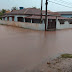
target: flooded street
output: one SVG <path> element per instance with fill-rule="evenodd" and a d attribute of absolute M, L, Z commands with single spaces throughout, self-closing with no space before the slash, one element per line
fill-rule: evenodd
<path fill-rule="evenodd" d="M 34 68 L 36 66 L 44 61 L 48 58 L 55 57 L 63 53 L 72 53 L 72 29 L 63 30 L 55 31 L 46 31 L 48 32 L 42 31 L 37 31 L 26 29 L 19 28 L 15 27 L 7 26 L 0 25 L 0 72 L 24 72 L 26 70 L 30 70 Z"/>

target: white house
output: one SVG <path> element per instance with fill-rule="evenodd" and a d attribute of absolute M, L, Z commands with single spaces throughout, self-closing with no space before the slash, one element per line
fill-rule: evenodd
<path fill-rule="evenodd" d="M 25 8 L 20 10 L 15 10 L 9 13 L 4 14 L 4 16 L 2 16 L 2 19 L 3 21 L 10 21 L 10 22 L 22 22 L 22 23 L 28 23 L 29 25 L 32 24 L 33 25 L 34 24 L 35 25 L 35 24 L 40 24 L 39 26 L 43 27 L 44 26 L 43 31 L 45 27 L 45 11 L 42 11 L 42 23 L 41 23 L 41 10 L 40 9 L 36 9 L 36 8 Z M 56 12 L 48 12 L 48 21 L 46 27 L 48 31 L 49 29 L 55 29 L 56 30 L 57 29 L 71 28 L 72 26 L 71 23 L 72 23 L 72 19 L 69 18 L 61 17 L 60 14 Z M 35 29 L 31 27 L 31 29 Z M 41 23 L 41 24 L 40 23 Z M 41 24 L 42 24 L 42 25 Z M 28 27 L 29 27 L 29 26 Z M 41 30 L 42 30 L 42 29 Z"/>

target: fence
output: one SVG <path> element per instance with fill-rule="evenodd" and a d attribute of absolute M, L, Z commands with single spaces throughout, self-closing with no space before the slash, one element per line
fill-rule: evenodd
<path fill-rule="evenodd" d="M 20 22 L 8 21 L 0 20 L 0 24 L 7 25 L 15 26 L 25 28 L 37 30 L 45 30 L 45 24 L 41 24 L 31 23 Z"/>

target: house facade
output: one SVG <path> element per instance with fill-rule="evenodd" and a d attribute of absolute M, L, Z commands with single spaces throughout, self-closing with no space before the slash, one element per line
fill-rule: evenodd
<path fill-rule="evenodd" d="M 7 13 L 6 12 L 2 18 L 2 20 L 9 21 L 24 22 L 28 22 L 32 23 L 33 22 L 34 24 L 34 20 L 35 22 L 41 23 L 39 22 L 41 21 L 36 19 L 36 21 L 34 19 L 33 20 L 31 19 L 27 19 L 25 18 L 33 15 L 35 15 L 40 16 L 41 14 L 41 10 L 40 9 L 32 8 L 24 8 L 26 9 L 16 10 L 15 10 L 11 12 Z M 52 12 L 48 12 L 48 15 L 60 15 L 58 13 Z M 42 14 L 45 15 L 45 11 L 42 11 Z"/>
<path fill-rule="evenodd" d="M 57 12 L 63 17 L 72 18 L 72 11 L 65 11 L 63 12 Z"/>
<path fill-rule="evenodd" d="M 25 17 L 31 16 L 34 15 L 40 15 L 40 9 L 30 8 L 25 8 L 27 9 L 15 10 L 9 13 L 6 13 L 2 18 L 2 20 L 10 21 L 14 21 L 19 22 L 17 21 L 21 22 L 25 22 Z M 27 21 L 27 20 L 26 19 L 26 21 Z"/>
<path fill-rule="evenodd" d="M 11 22 L 12 23 L 13 21 L 14 25 L 16 21 L 17 23 L 16 25 L 19 26 L 20 26 L 20 25 L 21 24 L 17 25 L 18 23 L 18 22 L 22 24 L 25 24 L 21 26 L 23 27 L 34 29 L 36 27 L 39 28 L 39 26 L 41 30 L 45 30 L 45 11 L 42 11 L 42 24 L 41 21 L 41 10 L 40 9 L 32 8 L 26 8 L 19 10 L 15 10 L 9 13 L 5 13 L 3 17 L 2 15 L 2 19 L 1 24 L 3 20 L 4 21 L 10 21 L 6 23 L 10 23 Z M 72 19 L 64 17 L 61 17 L 59 13 L 55 12 L 48 12 L 47 19 L 48 17 L 46 27 L 47 30 L 54 29 L 54 30 L 59 29 L 70 28 L 70 26 L 72 22 L 71 23 Z M 32 28 L 33 26 L 34 28 Z"/>

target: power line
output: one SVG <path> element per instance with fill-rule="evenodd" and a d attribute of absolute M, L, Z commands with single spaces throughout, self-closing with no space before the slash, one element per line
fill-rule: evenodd
<path fill-rule="evenodd" d="M 54 3 L 58 5 L 64 6 L 65 7 L 72 8 L 72 7 L 68 6 L 58 3 L 54 2 L 49 0 L 49 2 Z"/>
<path fill-rule="evenodd" d="M 53 0 L 56 1 L 63 3 L 70 5 L 72 5 L 72 2 L 68 2 L 63 0 Z"/>
<path fill-rule="evenodd" d="M 72 5 L 72 2 L 68 2 L 63 0 L 59 0 L 64 2 Z"/>

